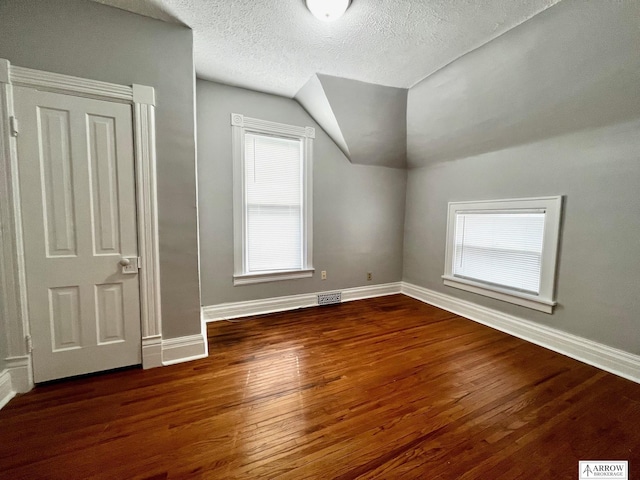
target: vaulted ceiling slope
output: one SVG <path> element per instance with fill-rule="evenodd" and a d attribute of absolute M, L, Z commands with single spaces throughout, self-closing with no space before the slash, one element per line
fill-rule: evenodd
<path fill-rule="evenodd" d="M 442 69 L 410 90 L 408 95 L 407 132 L 408 168 L 421 167 L 434 163 L 468 157 L 564 135 L 573 132 L 626 122 L 640 117 L 640 2 L 636 0 L 612 0 L 592 2 L 581 0 L 563 0 L 562 2 L 515 29 Z"/>
<path fill-rule="evenodd" d="M 404 0 L 354 0 L 344 16 L 332 24 L 319 21 L 309 13 L 303 0 L 94 0 L 102 3 L 163 20 L 182 23 L 193 29 L 196 72 L 198 77 L 245 88 L 292 97 L 317 73 L 399 88 L 408 88 L 449 63 L 504 33 L 554 4 L 560 0 L 432 0 L 426 1 Z"/>
<path fill-rule="evenodd" d="M 319 74 L 312 77 L 298 93 L 295 98 L 334 140 L 352 163 L 399 168 L 406 168 L 406 135 L 407 89 L 384 86 L 331 76 Z"/>

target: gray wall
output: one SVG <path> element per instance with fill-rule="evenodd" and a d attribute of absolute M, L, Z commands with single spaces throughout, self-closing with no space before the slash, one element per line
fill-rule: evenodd
<path fill-rule="evenodd" d="M 351 164 L 334 142 L 317 125 L 295 100 L 197 80 L 198 165 L 202 299 L 204 305 L 264 298 L 400 281 L 402 273 L 402 254 L 406 174 L 405 170 Z M 314 247 L 313 255 L 316 272 L 313 278 L 234 287 L 232 282 L 233 266 L 232 158 L 230 116 L 233 112 L 256 118 L 290 124 L 316 127 L 314 146 L 313 193 Z M 328 280 L 320 280 L 320 270 L 327 270 Z M 366 282 L 366 272 L 373 272 L 373 282 Z"/>
<path fill-rule="evenodd" d="M 640 2 L 633 0 L 564 0 L 480 48 L 460 58 L 411 89 L 409 94 L 408 117 L 408 166 L 418 167 L 439 161 L 461 158 L 561 135 L 587 128 L 594 128 L 637 118 L 640 110 Z"/>
<path fill-rule="evenodd" d="M 161 274 L 163 319 L 163 336 L 167 338 L 200 333 L 197 231 L 194 119 L 194 75 L 191 30 L 180 26 L 168 24 L 84 0 L 3 0 L 0 4 L 0 58 L 6 58 L 15 65 L 128 85 L 134 83 L 156 87 L 157 105 L 156 113 Z"/>
<path fill-rule="evenodd" d="M 301 89 L 296 94 L 294 98 L 302 106 L 333 140 L 349 159 L 350 156 L 349 147 L 347 144 L 337 119 L 318 75 L 313 75 Z"/>
<path fill-rule="evenodd" d="M 317 73 L 296 95 L 295 99 L 321 124 L 342 150 L 354 164 L 406 168 L 406 155 L 407 133 L 406 125 L 407 113 L 407 89 L 379 85 Z"/>
<path fill-rule="evenodd" d="M 422 167 L 410 170 L 408 176 L 403 280 L 502 311 L 640 355 L 637 333 L 640 329 L 640 153 L 640 34 L 639 23 L 640 3 L 628 1 L 589 2 L 565 0 L 531 20 L 460 59 L 410 90 L 408 108 L 409 164 Z M 443 286 L 447 202 L 454 201 L 526 197 L 566 194 L 557 286 L 558 308 L 550 315 Z"/>

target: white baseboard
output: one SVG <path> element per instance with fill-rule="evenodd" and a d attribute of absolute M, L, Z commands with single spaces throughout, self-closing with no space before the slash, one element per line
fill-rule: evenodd
<path fill-rule="evenodd" d="M 342 290 L 342 301 L 344 302 L 365 299 L 401 293 L 401 282 L 397 282 L 393 283 L 382 284 L 350 288 Z"/>
<path fill-rule="evenodd" d="M 11 382 L 13 390 L 17 393 L 25 393 L 29 391 L 34 387 L 34 383 L 30 366 L 30 356 L 22 356 L 18 357 L 10 357 L 5 359 L 5 368 L 11 376 Z"/>
<path fill-rule="evenodd" d="M 635 382 L 640 384 L 640 356 L 617 349 L 571 334 L 453 297 L 402 281 L 402 293 L 406 295 L 493 328 L 575 359 Z"/>
<path fill-rule="evenodd" d="M 143 338 L 142 343 L 142 360 L 144 369 L 179 363 L 206 357 L 208 353 L 208 345 L 205 334 L 196 335 L 165 340 L 158 336 Z M 5 359 L 5 369 L 0 374 L 0 409 L 18 393 L 25 393 L 31 390 L 34 385 L 30 372 L 30 356 L 12 357 Z"/>
<path fill-rule="evenodd" d="M 0 409 L 4 407 L 16 394 L 12 386 L 12 382 L 11 375 L 9 371 L 5 369 L 0 374 Z"/>
<path fill-rule="evenodd" d="M 206 322 L 279 312 L 296 309 L 317 306 L 317 295 L 322 293 L 341 292 L 343 302 L 401 293 L 401 282 L 334 290 L 325 292 L 285 296 L 265 299 L 221 304 L 202 307 L 202 319 Z"/>
<path fill-rule="evenodd" d="M 194 335 L 162 340 L 162 365 L 171 365 L 198 359 L 204 358 L 208 356 L 208 345 L 206 333 Z"/>
<path fill-rule="evenodd" d="M 143 369 L 147 369 L 159 367 L 163 365 L 162 358 L 162 339 L 160 335 L 147 337 L 142 338 L 142 363 Z"/>

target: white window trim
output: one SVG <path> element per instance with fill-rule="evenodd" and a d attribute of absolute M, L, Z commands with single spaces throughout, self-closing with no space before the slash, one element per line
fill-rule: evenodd
<path fill-rule="evenodd" d="M 547 313 L 553 313 L 553 308 L 557 303 L 554 298 L 557 257 L 560 234 L 560 226 L 562 202 L 562 196 L 481 201 L 449 202 L 448 207 L 445 262 L 445 272 L 442 277 L 445 285 L 508 302 Z M 542 209 L 546 212 L 544 231 L 542 256 L 540 290 L 539 294 L 531 294 L 454 276 L 452 271 L 453 267 L 454 242 L 456 215 L 458 211 L 480 211 L 535 210 Z"/>
<path fill-rule="evenodd" d="M 234 186 L 233 191 L 234 198 L 233 205 L 234 231 L 234 286 L 311 277 L 314 271 L 312 253 L 313 224 L 312 217 L 313 208 L 312 204 L 313 142 L 315 135 L 315 128 L 294 126 L 247 117 L 241 114 L 231 113 L 232 137 L 233 173 Z M 247 132 L 285 137 L 303 141 L 303 188 L 304 192 L 303 201 L 303 265 L 302 269 L 267 272 L 246 273 L 246 227 L 244 185 L 244 136 Z"/>

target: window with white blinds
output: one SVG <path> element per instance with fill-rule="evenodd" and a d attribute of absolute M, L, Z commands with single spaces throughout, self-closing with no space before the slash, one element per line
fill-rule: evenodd
<path fill-rule="evenodd" d="M 303 265 L 302 253 L 303 227 L 302 208 L 303 204 L 302 191 L 302 142 L 298 139 L 281 138 L 250 133 L 246 133 L 245 139 L 246 233 L 246 248 L 247 252 L 246 267 L 247 272 L 262 272 L 278 270 L 300 270 Z"/>
<path fill-rule="evenodd" d="M 535 294 L 539 294 L 545 212 L 512 213 L 508 212 L 492 212 L 457 212 L 456 217 L 456 227 L 453 275 Z"/>
<path fill-rule="evenodd" d="M 312 142 L 315 132 L 313 128 L 291 126 L 232 114 L 234 169 L 234 230 L 235 258 L 234 285 L 308 277 L 313 273 L 311 248 L 312 216 L 311 200 Z"/>
<path fill-rule="evenodd" d="M 561 197 L 546 197 L 538 199 L 528 199 L 485 202 L 464 202 L 450 203 L 447 238 L 447 261 L 444 278 L 445 284 L 551 313 L 555 303 L 553 295 L 558 240 L 559 236 Z"/>

